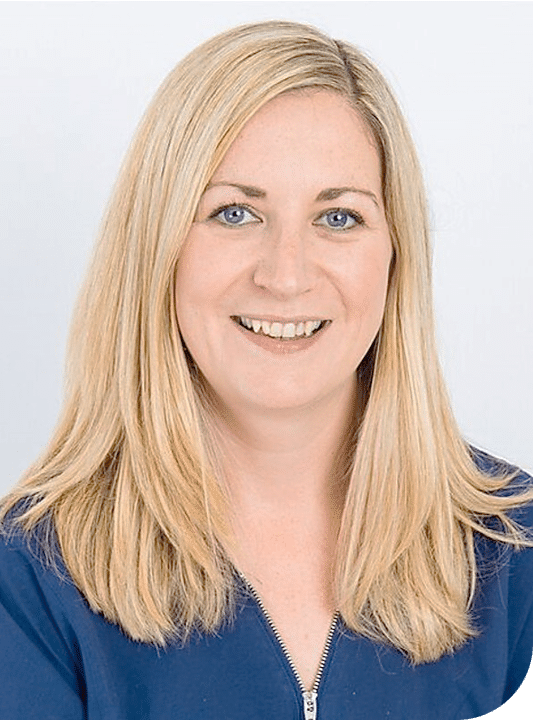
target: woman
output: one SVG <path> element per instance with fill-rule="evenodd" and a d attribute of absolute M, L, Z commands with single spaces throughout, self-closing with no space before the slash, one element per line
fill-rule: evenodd
<path fill-rule="evenodd" d="M 517 689 L 531 660 L 533 595 L 529 580 L 533 560 L 526 530 L 533 525 L 530 478 L 465 444 L 449 410 L 433 341 L 428 233 L 421 173 L 404 120 L 381 74 L 360 52 L 309 27 L 282 21 L 238 27 L 196 48 L 167 78 L 142 122 L 120 176 L 76 313 L 71 336 L 69 390 L 62 418 L 47 451 L 3 502 L 2 584 L 2 718 L 321 718 L 472 718 L 496 708 Z"/>

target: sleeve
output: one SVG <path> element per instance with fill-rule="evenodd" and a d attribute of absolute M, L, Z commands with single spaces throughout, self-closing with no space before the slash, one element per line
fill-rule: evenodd
<path fill-rule="evenodd" d="M 43 581 L 44 570 L 27 549 L 2 542 L 0 548 L 0 716 L 4 720 L 28 720 L 33 717 L 42 720 L 83 720 L 87 717 L 85 711 L 83 674 L 74 634 L 57 599 Z"/>

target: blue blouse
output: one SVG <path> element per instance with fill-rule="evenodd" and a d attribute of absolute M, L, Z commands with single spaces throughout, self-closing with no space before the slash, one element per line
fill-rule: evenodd
<path fill-rule="evenodd" d="M 63 568 L 60 574 L 41 563 L 37 547 L 18 535 L 0 544 L 0 719 L 7 720 L 285 720 L 361 718 L 365 720 L 463 720 L 483 715 L 502 705 L 517 689 L 527 673 L 533 649 L 533 549 L 516 550 L 478 536 L 479 581 L 472 613 L 480 635 L 436 662 L 413 666 L 399 651 L 351 633 L 339 619 L 335 625 L 315 698 L 304 697 L 296 676 L 260 604 L 244 583 L 235 620 L 214 635 L 194 637 L 184 648 L 177 643 L 163 649 L 130 640 L 117 626 L 91 611 Z M 513 511 L 513 518 L 533 529 L 533 507 Z M 488 467 L 494 462 L 483 455 L 480 461 Z"/>

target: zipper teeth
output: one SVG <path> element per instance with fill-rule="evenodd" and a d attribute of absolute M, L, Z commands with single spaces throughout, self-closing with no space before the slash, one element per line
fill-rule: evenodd
<path fill-rule="evenodd" d="M 313 682 L 312 692 L 318 692 L 318 689 L 325 665 L 329 652 L 337 622 L 339 614 L 337 610 L 334 614 L 330 627 L 318 668 L 314 683 Z"/>
<path fill-rule="evenodd" d="M 258 593 L 243 574 L 239 572 L 239 574 L 243 580 L 253 596 L 265 617 L 275 637 L 279 644 L 296 679 L 302 693 L 306 693 L 307 691 L 291 656 L 283 640 L 261 598 Z M 333 637 L 339 614 L 337 610 L 333 617 L 314 681 L 310 692 L 317 693 Z"/>

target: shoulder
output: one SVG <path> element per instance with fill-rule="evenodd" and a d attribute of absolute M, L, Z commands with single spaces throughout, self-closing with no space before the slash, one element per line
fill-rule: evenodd
<path fill-rule="evenodd" d="M 19 520 L 27 508 L 26 504 L 21 502 L 7 513 L 0 523 L 0 568 L 14 563 L 27 564 L 38 569 L 43 569 L 61 562 L 61 555 L 52 517 L 46 517 L 40 520 L 31 531 L 26 531 Z"/>
<path fill-rule="evenodd" d="M 472 456 L 479 470 L 489 476 L 509 477 L 508 482 L 496 493 L 508 499 L 526 494 L 524 501 L 506 511 L 506 515 L 521 529 L 530 542 L 520 548 L 478 536 L 476 544 L 479 581 L 476 608 L 482 617 L 493 617 L 492 630 L 488 633 L 492 639 L 499 632 L 504 632 L 504 640 L 501 644 L 502 652 L 506 654 L 506 686 L 504 698 L 508 698 L 518 689 L 530 666 L 533 646 L 533 517 L 533 477 L 523 470 L 483 451 L 472 448 Z M 499 530 L 503 529 L 498 521 Z M 498 646 L 496 640 L 493 647 Z"/>
<path fill-rule="evenodd" d="M 509 510 L 507 514 L 511 519 L 533 535 L 533 478 L 529 473 L 517 466 L 505 460 L 490 454 L 483 450 L 471 446 L 470 450 L 473 460 L 479 471 L 490 477 L 508 477 L 508 482 L 495 494 L 505 497 L 516 497 L 528 493 L 532 496 L 530 500 Z"/>
<path fill-rule="evenodd" d="M 69 597 L 76 599 L 79 595 L 62 561 L 60 552 L 53 531 L 44 524 L 31 534 L 11 523 L 4 523 L 0 537 L 0 604 L 7 613 L 20 619 L 24 617 L 33 624 L 35 617 L 41 617 L 42 622 L 65 615 Z"/>
<path fill-rule="evenodd" d="M 497 593 L 507 595 L 509 608 L 519 608 L 522 616 L 533 613 L 533 584 L 530 580 L 533 576 L 533 477 L 518 467 L 476 448 L 472 448 L 472 456 L 479 470 L 489 476 L 509 479 L 494 494 L 502 498 L 505 504 L 501 506 L 504 513 L 521 535 L 521 540 L 505 542 L 477 533 L 475 540 L 478 577 L 483 584 L 488 581 L 497 582 L 499 588 Z M 480 518 L 480 522 L 489 530 L 507 534 L 507 529 L 500 517 Z"/>
<path fill-rule="evenodd" d="M 36 535 L 29 535 L 18 529 L 12 529 L 8 534 L 3 526 L 0 541 L 0 630 L 3 651 L 0 655 L 0 683 L 4 691 L 0 694 L 0 718 L 56 717 L 85 718 L 80 698 L 80 689 L 84 683 L 74 623 L 77 613 L 76 606 L 80 604 L 80 596 L 58 563 L 55 568 L 50 565 L 50 553 L 44 552 L 44 546 Z"/>
<path fill-rule="evenodd" d="M 524 479 L 528 479 L 533 484 L 533 478 L 517 466 L 501 458 L 495 456 L 477 447 L 471 446 L 469 448 L 472 457 L 476 465 L 481 472 L 490 476 L 503 475 L 520 476 Z"/>
<path fill-rule="evenodd" d="M 47 551 L 46 544 L 41 542 L 40 533 L 27 533 L 16 526 L 11 525 L 7 527 L 3 526 L 0 536 L 0 586 L 3 599 L 8 591 L 15 595 L 23 580 L 26 591 L 32 585 L 41 585 L 51 573 L 52 561 L 51 553 Z"/>

